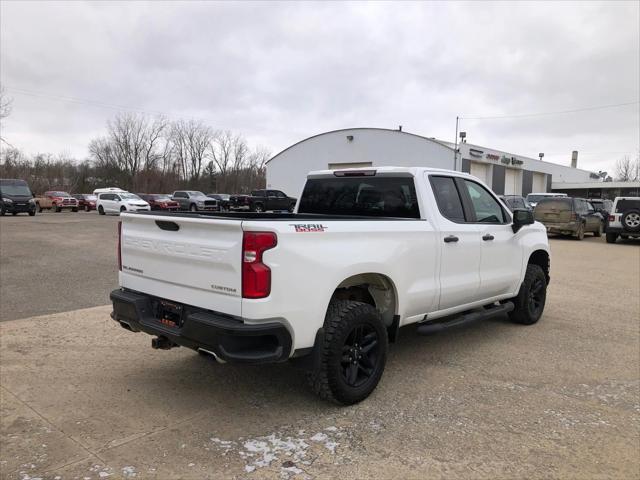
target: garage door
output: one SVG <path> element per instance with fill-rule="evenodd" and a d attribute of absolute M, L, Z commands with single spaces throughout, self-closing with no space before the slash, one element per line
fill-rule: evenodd
<path fill-rule="evenodd" d="M 532 192 L 546 192 L 546 181 L 545 174 L 539 173 L 533 173 L 532 184 Z"/>
<path fill-rule="evenodd" d="M 475 162 L 471 162 L 470 167 L 470 174 L 478 178 L 482 181 L 489 184 L 488 179 L 488 165 L 481 163 Z"/>
<path fill-rule="evenodd" d="M 520 176 L 518 170 L 507 168 L 505 172 L 505 187 L 504 191 L 505 195 L 520 195 L 522 190 L 522 186 L 520 180 Z"/>

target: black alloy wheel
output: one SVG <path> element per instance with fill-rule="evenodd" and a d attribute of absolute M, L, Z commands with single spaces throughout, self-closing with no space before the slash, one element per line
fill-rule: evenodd
<path fill-rule="evenodd" d="M 368 381 L 374 374 L 379 366 L 378 358 L 379 354 L 379 340 L 377 332 L 371 325 L 363 324 L 354 327 L 347 337 L 343 346 L 341 362 L 343 379 L 348 386 L 353 387 L 359 387 Z"/>

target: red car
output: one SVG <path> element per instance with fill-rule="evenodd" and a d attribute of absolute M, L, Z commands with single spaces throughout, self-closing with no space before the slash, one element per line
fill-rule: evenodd
<path fill-rule="evenodd" d="M 92 210 L 96 210 L 96 206 L 97 196 L 92 194 L 73 194 L 72 196 L 78 200 L 78 205 L 79 209 L 83 209 L 87 212 Z"/>
<path fill-rule="evenodd" d="M 180 208 L 178 202 L 172 200 L 170 196 L 166 194 L 144 194 L 138 193 L 137 195 L 142 199 L 149 203 L 151 210 L 163 210 L 176 211 Z"/>

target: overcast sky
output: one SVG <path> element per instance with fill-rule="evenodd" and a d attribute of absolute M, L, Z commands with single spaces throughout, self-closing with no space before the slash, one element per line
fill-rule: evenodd
<path fill-rule="evenodd" d="M 3 137 L 28 153 L 63 152 L 85 159 L 89 140 L 104 133 L 106 120 L 118 112 L 105 104 L 153 113 L 162 112 L 173 118 L 201 118 L 214 127 L 243 133 L 253 145 L 264 145 L 275 154 L 296 141 L 324 131 L 357 126 L 397 128 L 400 123 L 407 132 L 454 141 L 455 118 L 562 111 L 637 101 L 640 97 L 639 2 L 512 3 L 218 3 L 46 3 L 2 1 L 1 6 L 0 80 L 14 100 L 12 113 L 3 126 Z M 546 160 L 569 164 L 572 149 L 580 150 L 579 167 L 610 170 L 617 157 L 638 155 L 640 137 L 639 105 L 546 116 L 461 121 L 469 142 L 533 157 L 544 151 Z"/>

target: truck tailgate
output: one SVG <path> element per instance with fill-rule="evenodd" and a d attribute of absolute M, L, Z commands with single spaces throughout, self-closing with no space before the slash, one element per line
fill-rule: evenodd
<path fill-rule="evenodd" d="M 217 219 L 129 214 L 121 215 L 121 240 L 122 269 L 120 273 L 120 286 L 170 300 L 232 315 L 241 315 L 241 275 L 242 221 L 235 219 Z"/>

